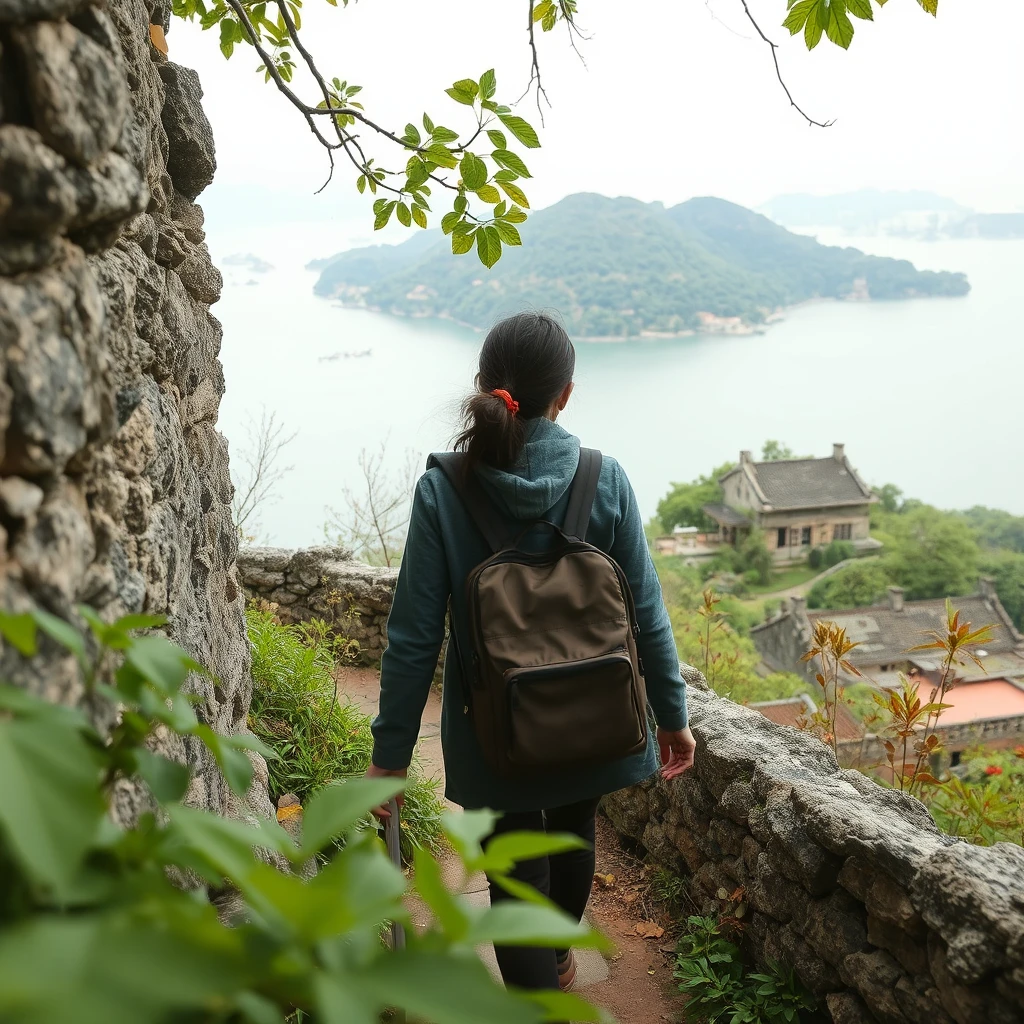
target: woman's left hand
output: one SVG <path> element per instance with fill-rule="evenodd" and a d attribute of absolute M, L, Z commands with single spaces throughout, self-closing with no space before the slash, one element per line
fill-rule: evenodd
<path fill-rule="evenodd" d="M 365 778 L 383 778 L 392 777 L 406 779 L 408 775 L 408 768 L 390 770 L 381 768 L 371 763 L 365 773 Z M 381 820 L 391 817 L 386 805 L 382 804 L 372 809 L 372 813 Z M 399 807 L 404 806 L 404 795 L 400 793 L 395 798 Z"/>
<path fill-rule="evenodd" d="M 676 778 L 693 765 L 695 748 L 695 739 L 688 726 L 681 730 L 673 731 L 658 728 L 657 737 L 662 761 L 661 774 L 667 781 Z"/>

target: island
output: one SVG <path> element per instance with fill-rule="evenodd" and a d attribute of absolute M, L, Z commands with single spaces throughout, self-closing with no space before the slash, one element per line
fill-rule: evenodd
<path fill-rule="evenodd" d="M 908 261 L 866 255 L 857 249 L 825 246 L 810 237 L 794 234 L 760 214 L 718 198 L 696 198 L 670 208 L 633 199 L 578 193 L 532 215 L 525 229 L 523 247 L 506 247 L 498 264 L 488 272 L 475 258 L 451 256 L 449 241 L 437 230 L 419 232 L 402 244 L 356 248 L 315 263 L 320 272 L 314 292 L 348 305 L 404 316 L 446 318 L 482 331 L 503 315 L 525 308 L 557 309 L 574 337 L 603 341 L 678 336 L 699 332 L 743 334 L 760 331 L 788 307 L 816 299 L 863 301 L 965 295 L 970 287 L 963 273 L 919 271 Z"/>

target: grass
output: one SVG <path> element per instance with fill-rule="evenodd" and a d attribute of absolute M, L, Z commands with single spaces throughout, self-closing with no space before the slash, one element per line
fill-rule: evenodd
<path fill-rule="evenodd" d="M 766 584 L 754 583 L 748 584 L 749 592 L 755 594 L 768 594 L 798 586 L 811 580 L 822 572 L 822 568 L 814 569 L 807 565 L 797 565 L 773 572 L 771 581 Z"/>
<path fill-rule="evenodd" d="M 253 692 L 249 716 L 249 728 L 278 754 L 278 759 L 267 761 L 272 799 L 293 792 L 302 802 L 324 786 L 361 776 L 369 765 L 372 752 L 371 717 L 338 693 L 333 673 L 337 661 L 352 657 L 352 644 L 334 637 L 322 621 L 283 626 L 269 612 L 252 608 L 246 612 L 252 655 Z M 403 851 L 408 857 L 414 847 L 437 849 L 441 841 L 440 819 L 442 811 L 437 782 L 425 779 L 414 764 L 411 768 L 402 818 Z"/>

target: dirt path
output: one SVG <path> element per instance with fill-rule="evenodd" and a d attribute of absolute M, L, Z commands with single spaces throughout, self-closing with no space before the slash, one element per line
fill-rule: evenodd
<path fill-rule="evenodd" d="M 578 953 L 578 988 L 582 996 L 609 1011 L 619 1024 L 676 1024 L 682 1020 L 682 1001 L 672 977 L 671 917 L 649 898 L 650 881 L 642 863 L 622 847 L 608 820 L 599 817 L 596 841 L 597 866 L 594 891 L 588 911 L 588 920 L 611 938 L 616 950 L 606 959 L 588 950 Z M 432 688 L 423 717 L 417 756 L 421 766 L 427 776 L 444 779 L 440 740 L 441 695 Z M 340 668 L 337 673 L 340 691 L 369 714 L 376 711 L 379 688 L 379 674 L 371 669 Z M 442 857 L 442 870 L 472 903 L 483 904 L 487 901 L 486 880 L 481 876 L 462 880 L 456 860 Z M 497 977 L 492 949 L 480 949 L 480 956 Z M 421 913 L 413 908 L 414 919 Z"/>

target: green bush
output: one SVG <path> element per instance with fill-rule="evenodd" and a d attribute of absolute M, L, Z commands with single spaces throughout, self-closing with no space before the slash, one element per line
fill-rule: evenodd
<path fill-rule="evenodd" d="M 823 553 L 823 560 L 826 567 L 831 567 L 836 565 L 840 562 L 854 557 L 856 550 L 852 542 L 848 541 L 833 540 L 826 548 Z"/>
<path fill-rule="evenodd" d="M 680 981 L 679 988 L 688 995 L 686 1010 L 687 1020 L 707 1024 L 800 1024 L 802 1014 L 817 1008 L 814 999 L 802 986 L 791 969 L 786 970 L 770 960 L 764 972 L 750 972 L 744 961 L 740 947 L 723 936 L 719 924 L 714 918 L 692 916 L 687 920 L 688 930 L 678 944 L 674 976 Z"/>
<path fill-rule="evenodd" d="M 371 717 L 338 693 L 334 672 L 337 661 L 347 659 L 349 648 L 346 641 L 332 637 L 326 623 L 280 625 L 268 611 L 251 608 L 247 612 L 248 633 L 252 650 L 253 691 L 249 716 L 250 730 L 278 756 L 268 764 L 271 795 L 275 799 L 286 793 L 294 793 L 303 802 L 329 783 L 364 775 L 372 755 Z M 409 858 L 415 847 L 436 848 L 441 837 L 442 806 L 437 794 L 438 782 L 425 779 L 415 764 L 411 767 L 403 814 L 403 853 Z"/>
<path fill-rule="evenodd" d="M 808 608 L 838 609 L 870 606 L 881 600 L 885 595 L 891 579 L 882 562 L 875 560 L 859 560 L 839 569 L 833 574 L 815 583 L 807 595 Z"/>
<path fill-rule="evenodd" d="M 38 613 L 0 616 L 4 640 L 28 658 L 36 653 L 38 627 L 72 652 L 80 663 L 86 705 L 102 721 L 118 721 L 110 734 L 99 733 L 82 710 L 54 705 L 11 686 L 0 687 L 0 1018 L 6 1024 L 267 1024 L 300 1017 L 318 1024 L 374 1024 L 388 1008 L 439 1024 L 539 1024 L 544 1020 L 600 1020 L 598 1012 L 579 998 L 558 992 L 509 993 L 493 982 L 474 950 L 481 943 L 498 942 L 551 946 L 605 946 L 603 939 L 543 901 L 476 907 L 444 886 L 436 859 L 416 850 L 414 888 L 433 914 L 428 930 L 406 928 L 406 948 L 392 953 L 380 939 L 389 921 L 409 925 L 406 877 L 389 860 L 376 833 L 358 828 L 370 809 L 402 789 L 398 779 L 359 780 L 323 788 L 306 805 L 300 845 L 275 821 L 233 822 L 182 803 L 190 782 L 188 768 L 150 749 L 156 737 L 189 735 L 207 746 L 235 794 L 244 795 L 253 773 L 245 748 L 257 747 L 269 759 L 275 754 L 250 737 L 224 737 L 198 721 L 184 683 L 202 668 L 160 634 L 134 638 L 131 630 L 162 624 L 153 617 L 131 616 L 107 626 L 90 614 L 91 642 L 62 620 Z M 496 816 L 484 811 L 446 816 L 445 830 L 466 871 L 486 871 L 506 884 L 515 860 L 579 847 L 578 837 L 505 834 L 480 847 Z M 144 783 L 152 797 L 151 809 L 128 826 L 110 811 L 127 778 Z M 272 867 L 256 851 L 273 851 L 282 865 L 303 866 L 344 834 L 348 841 L 311 881 Z M 211 895 L 232 890 L 238 898 L 233 927 L 222 920 Z M 110 682 L 96 670 L 116 659 L 121 663 Z"/>
<path fill-rule="evenodd" d="M 809 566 L 813 569 L 819 569 L 822 567 L 824 560 L 824 553 L 823 549 L 819 547 L 815 547 L 810 552 L 808 558 Z"/>

